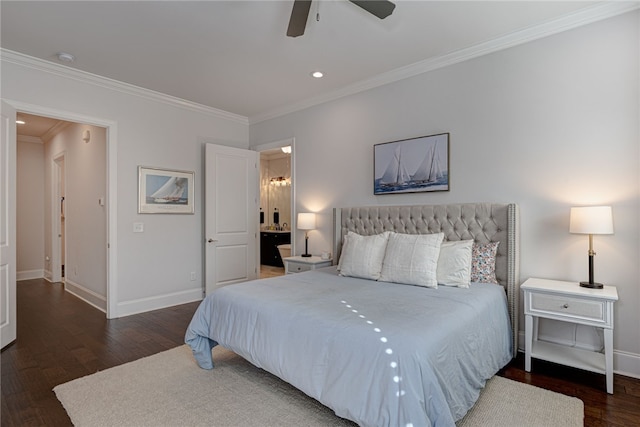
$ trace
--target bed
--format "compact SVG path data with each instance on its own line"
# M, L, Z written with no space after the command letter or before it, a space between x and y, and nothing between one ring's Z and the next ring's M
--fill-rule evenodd
M334 209L334 253L337 260L345 250L340 273L337 266L274 278L256 280L220 288L204 299L194 315L185 336L200 367L211 370L214 366L210 351L216 344L230 349L257 366L281 378L332 409L337 415L365 426L452 426L472 407L486 381L511 360L517 347L518 293L518 210L515 204L474 203L470 204L362 207ZM446 245L459 247L472 239L474 247L493 247L495 283L472 282L468 287L397 283L389 280L394 270L385 269L377 280L347 274L352 266L347 261L361 242L369 242L386 236L387 265L393 241L433 241L437 235ZM377 259L374 252L358 259ZM402 254L396 257L400 265L408 257Z

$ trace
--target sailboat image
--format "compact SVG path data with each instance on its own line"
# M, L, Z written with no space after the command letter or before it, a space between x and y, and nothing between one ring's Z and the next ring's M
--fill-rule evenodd
M405 166L402 162L402 153L401 148L399 145L395 151L393 156L379 182L381 186L402 186L409 182L411 178Z
M374 145L374 172L373 189L375 195L382 194L445 191L449 191L449 133L440 134Z
M422 162L415 172L411 177L411 181L417 184L434 183L443 178L443 173L440 160L439 155L436 149L436 143L434 143L428 150Z
M183 195L188 183L187 178L181 177L172 177L155 192L150 197L154 203L178 203L183 197Z

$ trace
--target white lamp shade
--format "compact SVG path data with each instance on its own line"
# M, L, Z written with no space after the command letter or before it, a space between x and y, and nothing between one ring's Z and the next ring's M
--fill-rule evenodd
M298 213L297 220L297 228L303 230L312 230L316 228L316 217L315 213Z
M590 206L588 207L572 207L570 215L570 233L583 234L613 234L613 227L612 210L610 206Z

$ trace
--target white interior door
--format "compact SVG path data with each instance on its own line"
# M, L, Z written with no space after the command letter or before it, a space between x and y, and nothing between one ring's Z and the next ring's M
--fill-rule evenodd
M257 278L258 222L258 152L206 143L205 152L205 288L207 295L217 288L226 285Z
M57 283L63 282L68 275L68 269L63 276L62 266L65 265L66 248L65 243L65 218L66 202L64 202L65 192L64 176L65 172L65 153L63 152L55 156L52 163L52 176L51 180L52 184L51 217L51 282Z
M0 177L0 349L16 340L16 207L16 164L17 160L16 143L16 112L14 108L2 101L1 108Z

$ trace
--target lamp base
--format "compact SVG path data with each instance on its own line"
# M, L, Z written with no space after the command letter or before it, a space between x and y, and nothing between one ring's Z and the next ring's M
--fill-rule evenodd
M305 251L301 256L306 258L307 257L311 257L312 255L308 253L308 235L306 230L305 232Z
M580 286L582 287L598 289L602 289L604 284L600 283L581 282L580 281Z

